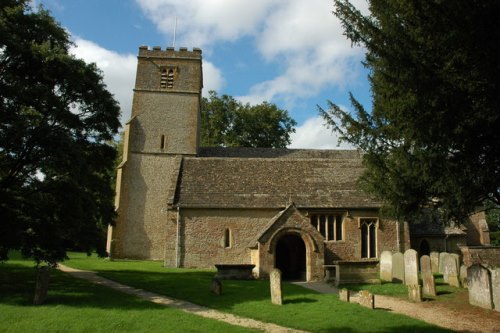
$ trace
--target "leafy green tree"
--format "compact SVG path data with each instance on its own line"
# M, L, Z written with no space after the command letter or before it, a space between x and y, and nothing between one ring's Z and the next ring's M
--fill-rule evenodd
M87 251L96 250L104 254L104 230L114 217L113 198L114 192L110 186L116 149L109 144L119 128L119 106L104 84L101 73L94 64L87 64L68 53L71 44L67 32L42 8L33 10L28 0L2 0L0 7L0 259L6 260L9 250L16 249L35 260L37 264L46 263L51 266L64 259L68 249L76 247Z
M487 202L485 206L486 210L486 219L490 233L490 241L491 245L496 246L500 246L500 206L496 205L491 202Z
M208 98L203 98L201 108L201 131L202 145L207 146L227 146L285 148L291 141L290 136L295 130L296 122L289 116L287 111L279 109L276 105L265 102L257 105L243 104L232 97L227 95L218 96L216 92L210 90Z
M368 110L351 95L354 112L349 112L330 102L327 111L320 108L320 112L334 130L339 132L342 139L355 145L365 152L364 159L366 170L361 180L364 187L386 203L386 212L408 220L423 207L435 207L445 217L460 221L486 200L500 204L500 56L500 2L476 0L465 1L439 0L398 1L380 0L369 0L370 15L365 16L346 0L336 0L334 13L342 22L345 34L353 43L366 48L365 66L369 69L373 103Z

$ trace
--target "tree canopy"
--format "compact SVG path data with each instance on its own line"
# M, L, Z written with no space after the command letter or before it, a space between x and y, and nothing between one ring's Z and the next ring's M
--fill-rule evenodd
M104 245L103 230L114 217L113 199L114 193L110 186L116 149L109 144L119 128L119 106L104 84L101 73L94 64L88 64L68 53L71 45L68 34L43 8L32 9L28 0L2 0L0 7L0 258L5 260L10 249L21 250L23 254L32 257L37 263L46 262L52 265L65 258L67 249L75 247L88 251L96 249L102 253Z
M500 2L476 0L465 1L443 0L394 1L384 0L369 0L370 14L365 16L346 0L335 0L333 13L341 20L345 34L353 43L367 48L364 64L368 69L373 99L372 107L368 110L350 94L354 112L350 112L329 101L328 110L319 110L330 126L340 133L342 139L355 145L365 152L364 159L366 171L360 181L366 189L384 201L388 212L400 218L409 219L423 207L434 207L446 217L460 221L486 200L500 203L500 52Z
M202 145L207 146L226 146L284 148L291 142L290 134L295 132L296 121L291 118L286 110L281 110L274 104L265 102L257 105L244 104L227 95L218 96L216 92L210 90L208 98L203 97L201 107L201 137Z

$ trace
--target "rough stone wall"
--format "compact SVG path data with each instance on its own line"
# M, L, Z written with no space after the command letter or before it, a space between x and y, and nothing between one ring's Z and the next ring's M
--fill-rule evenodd
M471 246L488 245L490 244L489 230L486 221L485 212L481 211L470 216L468 220L466 221L465 225L467 228L467 245Z
M221 210L213 209L181 209L180 230L180 261L181 267L213 268L214 264L251 264L251 247L256 246L256 237L269 221L277 212L276 210L260 210L230 209ZM224 245L224 233L226 228L230 229L232 237L232 246L227 249ZM167 247L172 248L171 244L175 244L175 235L168 234Z
M500 267L500 247L494 246L479 246L475 247L463 246L460 249L463 255L463 262L466 266L470 267L474 264L478 264L489 267Z

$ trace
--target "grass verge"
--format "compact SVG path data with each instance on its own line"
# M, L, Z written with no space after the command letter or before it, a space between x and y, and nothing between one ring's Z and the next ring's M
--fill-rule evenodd
M336 295L319 294L295 285L284 283L284 306L271 305L268 281L223 281L223 295L219 296L212 295L209 291L209 286L215 271L208 270L176 269L163 268L161 262L147 261L110 261L86 256L82 254L73 254L66 264L73 267L97 272L102 276L125 284L181 299L212 308L263 321L275 323L279 325L316 332L448 332L449 331L406 316L395 314L382 309L371 310L356 304L341 302Z
M151 303L128 295L75 278L58 271L52 271L48 300L43 306L32 306L32 302L35 280L35 272L32 262L18 259L14 259L4 263L0 263L0 332L6 333L29 332L183 332L248 332L252 331L213 320L207 319L178 310Z

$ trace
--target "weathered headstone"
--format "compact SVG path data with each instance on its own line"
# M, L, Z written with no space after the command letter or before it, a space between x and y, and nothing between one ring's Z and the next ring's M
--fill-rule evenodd
M431 269L432 273L439 273L439 253L437 252L431 252L430 255L431 265Z
M283 304L282 291L282 283L281 272L279 269L275 268L271 271L270 276L270 284L271 296L271 300L273 304L281 305Z
M467 288L468 287L467 276L467 265L466 267L463 263L460 267L459 273L459 277L460 283L463 288Z
M407 285L408 289L408 298L412 301L417 302L421 302L422 300L422 293L421 286L417 284L412 284L414 285L409 284L411 285Z
M398 252L392 255L392 281L394 282L403 283L404 281L404 272L405 274L404 265L404 256L402 253Z
M418 255L416 251L412 249L410 249L404 252L404 268L405 266L404 272L405 270L404 276L405 274L404 280L406 285L417 285L419 284L418 277L418 266L417 257Z
M342 301L346 302L350 302L350 291L348 289L342 288L344 289L339 290L339 299Z
M392 281L392 253L389 251L384 251L381 253L380 266L380 279L383 281Z
M217 295L221 295L222 293L222 284L220 280L216 278L213 278L211 282L210 290L213 294Z
M492 292L493 306L495 310L500 312L500 267L497 267L492 270Z
M492 309L493 307L492 297L491 274L488 269L478 264L475 264L467 268L468 285L469 295L469 304L474 305L488 309Z
M440 253L439 254L439 273L443 274L444 268L444 257L448 255L448 253L446 252L442 252Z
M375 302L374 295L369 292L370 291L365 290L361 290L358 294L359 300L359 304L361 304L363 306L373 309L375 308Z
M458 270L457 259L454 255L450 254L448 254L442 259L444 260L443 271L443 280L449 284L449 285L457 287L461 287L460 286L458 278Z
M432 296L436 296L436 292L434 276L433 276L431 268L431 260L429 256L425 255L420 258L421 275L423 283L422 290L423 294Z

